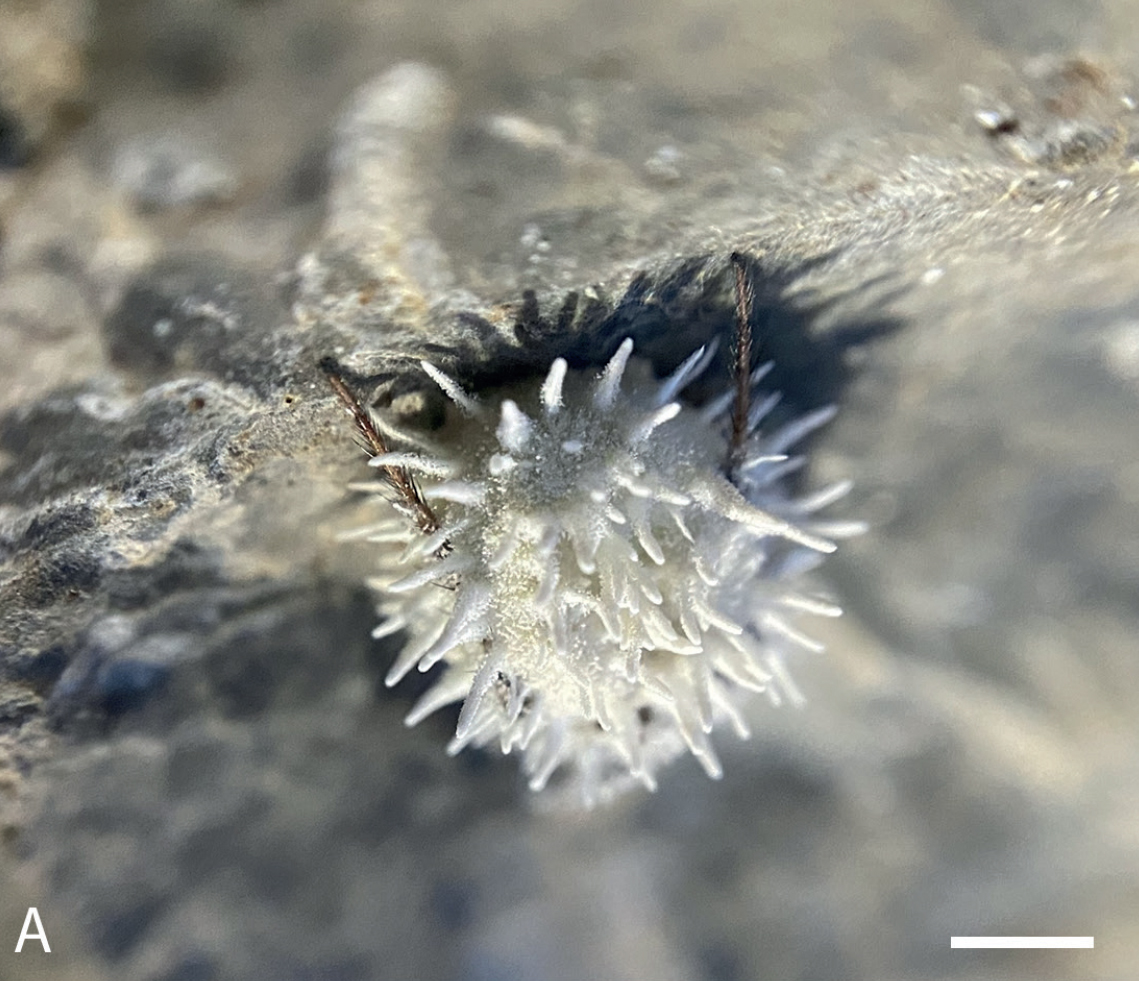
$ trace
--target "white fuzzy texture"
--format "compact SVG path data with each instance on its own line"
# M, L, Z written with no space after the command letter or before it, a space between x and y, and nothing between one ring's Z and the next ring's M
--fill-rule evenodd
M823 525L810 515L847 491L844 483L795 502L785 495L780 478L799 462L782 454L831 415L829 409L814 413L765 438L753 432L735 486L723 475L728 441L728 399L695 410L673 400L710 363L712 351L699 350L663 382L653 382L646 365L631 361L632 342L627 339L598 377L570 372L559 358L543 383L497 399L474 399L434 366L423 367L457 407L444 460L400 453L390 461L413 466L444 527L434 536L422 535L400 514L367 531L376 541L405 543L402 556L385 546L379 574L370 582L380 594L378 637L405 630L409 639L386 679L393 686L414 666L422 672L443 661L447 669L407 717L410 725L451 702L464 701L450 752L497 741L504 752L519 752L534 791L551 781L589 807L636 783L654 789L658 770L688 748L712 778L722 772L708 735L722 722L747 737L738 701L746 692L766 692L774 700L799 698L782 664L788 647L818 647L796 627L797 614L839 615L836 606L796 590L793 579L834 546L830 539L858 531L853 523ZM755 398L750 426L756 431L775 400Z

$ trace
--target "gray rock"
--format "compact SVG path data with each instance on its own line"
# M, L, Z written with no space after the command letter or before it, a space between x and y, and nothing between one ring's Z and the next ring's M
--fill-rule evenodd
M1042 5L1034 27L1011 5L800 5L774 19L727 4L612 10L609 21L522 5L509 25L489 0L438 11L395 5L381 17L352 4L281 1L176 14L171 5L103 5L98 33L110 50L90 80L96 108L90 125L1 200L0 329L13 358L0 363L0 808L21 891L3 891L2 925L33 895L82 977L581 977L1040 978L1130 976L1136 947L1136 588L1135 343L1133 116L1126 105L1135 4ZM588 819L535 813L509 758L442 755L451 719L401 726L416 691L381 687L397 641L370 641L369 548L335 538L372 514L345 486L366 471L318 365L329 358L360 395L424 423L439 420L414 363L426 355L476 388L539 368L555 355L594 364L630 333L662 370L733 322L727 255L747 251L758 288L757 332L791 413L835 400L843 411L813 447L811 480L856 479L849 512L874 526L829 567L827 584L848 609L821 658L794 666L809 703L804 712L757 712L751 744L720 744L727 776L718 784L679 764L655 796ZM175 107L216 138L244 193L207 210L136 213L98 165L141 134L162 131ZM947 948L952 933L1096 933L1096 951L965 958ZM1056 112L1065 67L1095 36L1116 36L1076 111ZM178 17L196 19L181 68L159 65Z
M232 197L238 189L237 177L215 156L178 133L156 135L150 134L128 143L120 149L113 165L115 183L143 209L164 209L224 202Z
M92 4L86 0L29 0L0 7L0 172L28 164L35 148L59 130L66 114L79 108L85 97L87 49L91 39L93 16ZM0 199L4 189L0 184Z

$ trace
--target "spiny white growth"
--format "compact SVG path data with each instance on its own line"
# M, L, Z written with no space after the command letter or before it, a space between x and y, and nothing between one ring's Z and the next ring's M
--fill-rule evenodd
M476 399L431 364L422 367L460 411L444 459L413 452L389 453L372 461L378 466L402 466L426 480L422 495L436 506L442 528L425 536L400 514L364 532L377 542L403 542L402 556L387 549L372 584L380 593L378 638L405 630L409 639L386 679L393 686L415 666L422 672L443 661L447 669L407 717L411 725L443 706L464 701L450 752L497 741L504 752L519 751L532 788L540 791L556 773L562 787L590 805L636 782L654 788L658 769L688 748L713 778L722 772L708 735L719 722L748 735L738 702L747 691L798 699L782 661L788 647L818 648L794 623L798 614L839 615L837 606L797 591L793 581L840 537L860 530L854 523L820 523L811 515L847 491L845 482L796 501L786 498L779 479L801 462L783 453L832 416L829 409L810 414L765 438L755 432L777 397L753 400L748 448L734 486L724 475L731 394L697 410L674 400L711 362L714 350L702 347L661 383L652 382L646 365L631 360L632 340L625 341L598 377L568 372L565 360L555 360L540 388L515 391L493 402Z

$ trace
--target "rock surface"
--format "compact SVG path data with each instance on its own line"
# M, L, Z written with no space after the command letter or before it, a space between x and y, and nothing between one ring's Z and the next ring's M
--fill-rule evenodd
M403 5L289 1L79 5L27 1L0 12L0 635L0 822L4 827L2 929L36 904L54 941L51 974L167 981L222 978L1004 978L1130 978L1139 948L1139 684L1134 639L1139 622L1139 465L1133 422L1139 403L1139 190L1135 113L1139 12L1134 2L696 3ZM429 425L438 407L410 366L425 355L477 387L545 364L555 355L596 363L629 333L663 369L731 323L730 250L753 256L760 338L791 412L837 401L843 411L814 444L812 480L855 478L849 512L874 526L826 568L848 616L828 628L828 654L795 666L808 708L755 714L750 744L720 743L727 776L710 784L690 760L665 776L660 793L590 817L535 812L511 759L442 753L452 717L405 730L400 721L417 692L381 686L394 650L370 639L369 549L335 540L369 513L345 485L366 471L317 364L331 357L358 390ZM949 950L949 935L1095 934L1096 951L985 954ZM72 48L39 61L50 77L15 71L21 45L66 37ZM46 961L21 954L0 976L35 977ZM86 117L60 121L60 105L84 104Z

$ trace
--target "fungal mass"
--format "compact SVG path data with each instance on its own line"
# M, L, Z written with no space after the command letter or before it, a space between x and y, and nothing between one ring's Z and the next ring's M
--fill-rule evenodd
M557 358L542 381L476 397L428 362L421 367L448 397L451 419L430 445L407 443L370 460L384 474L408 474L434 523L414 522L404 502L391 503L391 477L368 487L383 498L384 519L357 533L378 545L379 569L371 580L382 619L374 636L402 634L406 640L386 679L393 686L412 670L444 669L406 719L412 725L446 705L463 703L449 751L494 744L519 756L530 786L592 806L639 784L654 790L661 767L689 750L712 778L722 773L710 736L722 726L748 736L743 704L754 693L765 693L774 702L800 698L783 663L792 649L819 647L798 625L801 615L838 616L839 608L802 587L802 576L859 524L819 519L816 513L848 492L846 481L798 499L787 493L785 477L804 462L787 452L834 414L821 409L765 435L762 426L779 397L758 392L770 364L753 372L743 452L730 464L732 391L697 408L680 401L684 389L712 363L714 346L702 347L660 382L626 339L600 373L571 371Z

